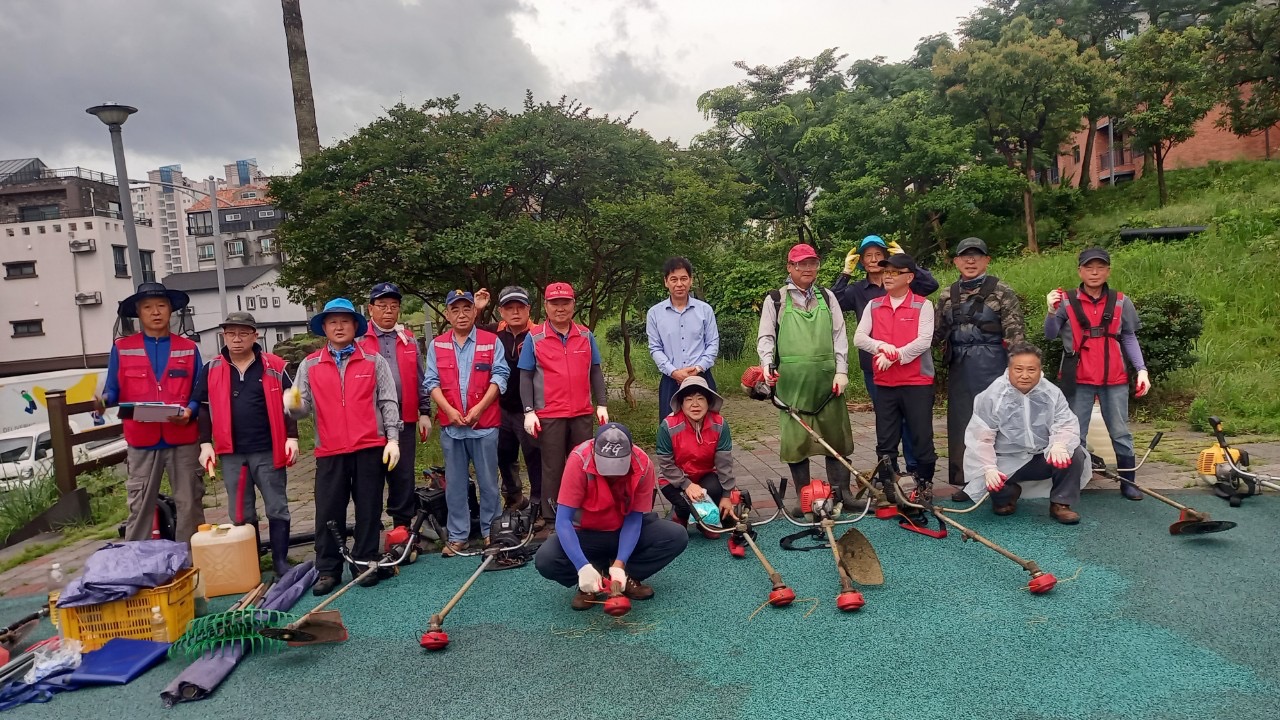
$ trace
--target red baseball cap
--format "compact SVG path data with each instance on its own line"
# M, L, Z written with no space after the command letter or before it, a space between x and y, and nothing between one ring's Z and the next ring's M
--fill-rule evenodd
M544 300L563 299L575 299L575 294L571 285L563 282L556 282L547 286L544 295Z
M816 251L812 246L804 243L800 243L795 245L789 250L787 258L788 262L795 263L811 258L818 258Z

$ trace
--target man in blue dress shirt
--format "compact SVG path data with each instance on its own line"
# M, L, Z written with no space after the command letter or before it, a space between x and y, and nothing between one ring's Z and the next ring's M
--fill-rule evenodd
M662 376L659 388L659 422L670 413L670 400L685 379L695 375L703 376L711 390L716 390L716 383L710 371L719 354L719 334L714 313L710 305L691 296L692 276L692 265L685 257L672 257L665 262L663 268L664 283L670 294L669 298L653 306L647 313L646 327L650 353Z

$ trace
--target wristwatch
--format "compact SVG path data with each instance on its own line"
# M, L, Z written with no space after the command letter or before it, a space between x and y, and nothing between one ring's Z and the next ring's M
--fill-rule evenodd
M524 406L524 413L529 413L534 412L534 408L528 406Z

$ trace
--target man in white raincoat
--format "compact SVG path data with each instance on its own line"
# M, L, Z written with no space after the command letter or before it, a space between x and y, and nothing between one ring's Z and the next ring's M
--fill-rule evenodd
M1023 483L1050 480L1050 517L1063 524L1077 524L1081 516L1070 508L1079 501L1081 489L1088 479L1085 470L1091 466L1089 456L1081 444L1078 421L1062 392L1043 376L1041 350L1030 343L1017 343L1011 347L1008 370L975 398L973 415L966 429L964 463L967 495L978 502L984 492L991 492L995 515L1012 515L1023 492Z

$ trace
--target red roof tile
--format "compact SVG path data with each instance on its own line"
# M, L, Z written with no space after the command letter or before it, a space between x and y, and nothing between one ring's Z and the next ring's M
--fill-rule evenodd
M271 205L271 200L268 195L268 187L251 185L217 190L219 208L262 206ZM187 213L194 212L208 211L210 207L210 199L205 196L188 208ZM247 192L254 192L258 196L249 198L242 197Z

